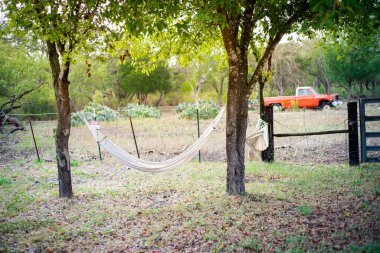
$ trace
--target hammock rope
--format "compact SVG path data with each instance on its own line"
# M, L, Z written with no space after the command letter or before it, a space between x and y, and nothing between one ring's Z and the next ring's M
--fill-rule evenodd
M97 126L91 125L89 123L86 119L80 116L84 122L85 122L91 133L98 143L108 152L117 159L125 164L130 168L144 172L163 172L171 170L176 168L189 161L196 155L201 148L207 141L211 133L215 130L217 125L221 118L226 108L224 107L220 109L218 114L209 126L205 130L195 143L194 143L183 152L180 154L174 157L164 161L158 162L147 161L142 159L137 158L127 152L120 147L115 144L107 138L107 136L102 133Z

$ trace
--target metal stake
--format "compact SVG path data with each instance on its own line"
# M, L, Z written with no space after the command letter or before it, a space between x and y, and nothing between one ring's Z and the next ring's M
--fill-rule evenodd
M134 140L137 153L138 157L139 159L140 157L138 147L136 139L134 130L132 122L130 115L129 117L130 123L133 135Z
M198 140L200 136L200 131L199 116L199 111L197 108L197 120L198 134ZM201 152L199 149L199 163L201 163Z
M32 135L35 148L38 160L39 161L41 161L39 155L39 153L36 142L33 129L31 119L29 119L29 122L31 130Z
M101 162L102 158L101 150L99 142L98 131L97 132L97 141L99 156Z

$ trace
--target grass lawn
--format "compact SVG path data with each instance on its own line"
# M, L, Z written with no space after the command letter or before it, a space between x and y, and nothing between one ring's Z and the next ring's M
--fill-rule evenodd
M226 164L220 162L190 163L175 171L159 174L141 173L121 166L112 160L100 161L73 161L72 173L75 197L71 199L59 199L56 166L54 162L36 162L20 159L2 163L0 170L0 252L42 252L59 251L102 252L106 251L127 252L337 252L380 252L379 236L380 232L380 172L379 165L367 165L351 168L346 165L298 165L287 163L264 164L257 162L246 164L246 196L226 196Z

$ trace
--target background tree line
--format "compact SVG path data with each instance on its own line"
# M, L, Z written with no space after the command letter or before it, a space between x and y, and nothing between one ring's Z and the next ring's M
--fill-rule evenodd
M181 66L174 58L169 65L164 63L148 74L143 73L129 60L119 64L117 58L100 59L96 58L81 59L75 60L75 67L70 74L71 90L70 95L77 111L92 101L104 104L113 108L117 108L131 102L155 106L166 105L176 105L181 102L190 102L199 98L206 99L213 99L221 104L226 102L225 86L227 82L227 70L226 63L210 55L202 62L195 60L186 66ZM279 44L272 57L272 77L264 89L264 96L272 96L293 95L297 86L312 86L322 93L339 93L343 99L354 99L363 96L380 96L380 52L375 40L370 43L358 45L349 45L345 41L338 43L331 40L325 41L319 40L305 40L301 42L286 42ZM25 113L34 113L55 112L54 90L50 87L50 78L47 59L43 55L43 51L32 51L24 46L3 40L0 45L0 104L5 103L10 96L21 93L25 90L42 85L23 99L25 105L17 111ZM254 91L250 98L256 99L258 93Z

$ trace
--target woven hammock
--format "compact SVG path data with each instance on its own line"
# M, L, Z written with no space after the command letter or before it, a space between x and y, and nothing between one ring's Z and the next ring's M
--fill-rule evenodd
M246 138L246 143L248 147L254 149L258 151L262 151L267 149L269 145L269 143L268 124L260 118L259 117L255 130L255 132Z
M226 107L222 107L215 119L212 122L205 130L195 143L194 143L183 152L176 156L167 160L159 162L152 162L137 158L133 156L115 144L111 141L107 139L106 135L101 132L97 126L90 125L88 121L82 117L81 118L86 124L93 136L102 147L113 156L122 162L130 168L141 171L146 172L163 172L171 170L176 168L189 161L198 154L198 152L201 148L207 141L209 136L215 129L217 124L220 120Z

